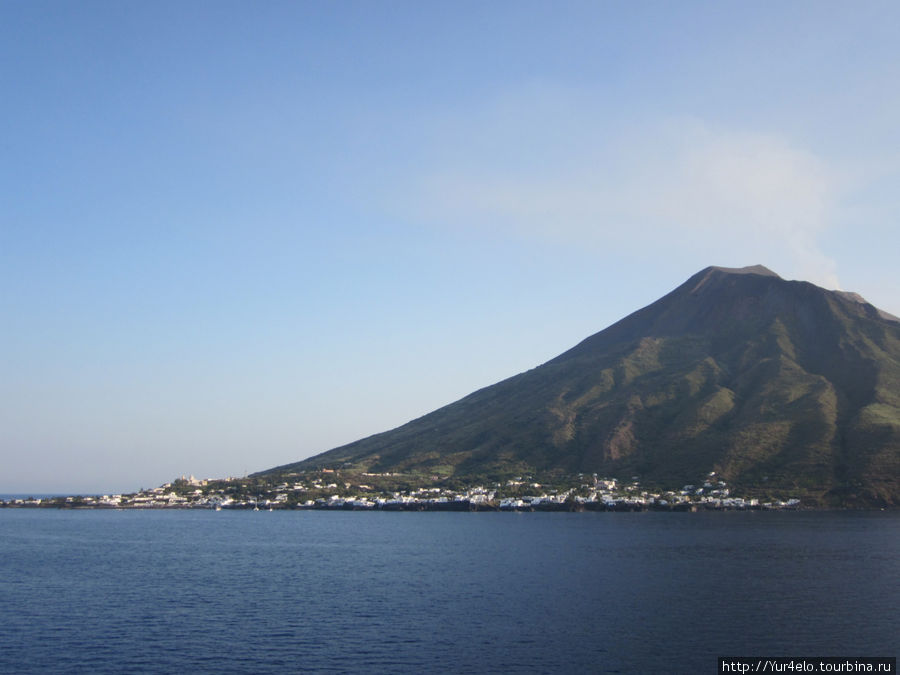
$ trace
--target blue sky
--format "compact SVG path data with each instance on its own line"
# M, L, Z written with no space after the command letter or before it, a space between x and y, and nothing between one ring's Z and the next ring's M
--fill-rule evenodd
M765 264L783 276L859 292L876 305L899 315L900 200L900 6L890 2L54 2L6 0L0 11L0 492L113 492L157 485L180 475L237 476L296 460L398 425L549 358L664 294L706 265Z

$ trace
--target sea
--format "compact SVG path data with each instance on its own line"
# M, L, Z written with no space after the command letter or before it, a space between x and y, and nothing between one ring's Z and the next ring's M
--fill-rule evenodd
M642 513L505 513L153 510L73 510L0 508L0 673L717 673L718 656L897 656L900 633L900 513L874 511Z

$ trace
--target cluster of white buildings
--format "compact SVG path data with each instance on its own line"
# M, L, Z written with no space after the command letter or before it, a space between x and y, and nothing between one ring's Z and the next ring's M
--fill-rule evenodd
M198 480L192 476L136 493L81 497L31 498L0 502L1 506L109 508L222 508L265 510L292 508L323 509L445 510L537 510L750 509L797 508L801 502L796 499L766 502L732 495L726 483L711 472L700 486L686 485L679 491L653 492L642 489L636 477L629 484L621 484L615 479L579 476L580 486L559 490L549 489L529 479L518 478L491 487L475 486L457 490L439 487L423 487L402 492L381 492L369 484L348 482L335 471L322 471L303 480L284 481L276 485L264 485L244 479ZM377 474L356 474L367 480L383 477Z

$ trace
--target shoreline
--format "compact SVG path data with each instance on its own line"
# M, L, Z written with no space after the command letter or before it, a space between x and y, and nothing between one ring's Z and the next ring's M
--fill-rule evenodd
M166 510L189 511L197 510L216 511L336 511L433 512L516 512L520 513L541 512L569 513L596 512L681 512L685 513L714 511L718 512L783 511L887 510L883 508L873 507L856 509L816 508L794 504L764 504L749 506L727 506L703 503L666 505L631 503L621 503L609 504L598 502L504 506L469 502L401 503L364 505L354 504L278 505L259 507L253 504L225 505L218 507L207 505L134 505L76 504L41 503L14 503L0 502L0 509L105 510L132 511Z

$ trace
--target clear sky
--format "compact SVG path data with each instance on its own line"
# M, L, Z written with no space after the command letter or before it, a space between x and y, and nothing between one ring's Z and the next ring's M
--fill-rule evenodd
M120 492L158 485L182 474L216 477L244 474L302 458L395 426L548 359L669 291L705 266L764 264L784 277L857 292L887 311L900 315L900 4L893 2L624 2L307 1L301 2L0 0L0 492Z

